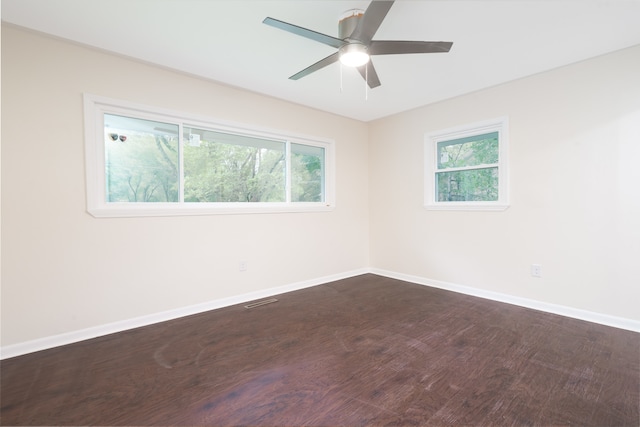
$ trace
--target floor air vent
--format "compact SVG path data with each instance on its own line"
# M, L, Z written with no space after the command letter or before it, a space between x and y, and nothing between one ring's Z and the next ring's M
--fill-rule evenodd
M272 299L267 299L265 300L252 303L248 304L244 306L246 309L250 309L264 305L277 302L278 300L274 298L270 298Z

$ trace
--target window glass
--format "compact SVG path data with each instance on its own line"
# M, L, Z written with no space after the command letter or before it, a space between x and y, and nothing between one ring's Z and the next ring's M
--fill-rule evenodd
M104 129L106 202L179 202L178 137L178 125L109 114L104 114Z
M184 202L286 202L285 149L285 142L200 129L184 126L184 145Z
M486 134L438 142L438 154L437 158L438 162L438 169L471 166L475 166L485 164L492 164L497 163L499 158L498 143L498 131Z
M324 201L325 148L292 143L291 146L291 197L293 202L320 202Z
M437 201L443 202L474 201L497 201L499 193L498 180L498 167L490 168L436 173L436 195Z

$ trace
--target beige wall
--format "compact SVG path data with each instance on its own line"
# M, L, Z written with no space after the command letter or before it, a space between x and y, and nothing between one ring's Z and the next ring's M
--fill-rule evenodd
M368 267L368 125L295 105L48 38L3 25L2 44L2 346L9 345L247 293L333 275L339 275ZM82 96L83 92L240 123L333 139L336 145L337 181L336 208L333 212L282 214L198 216L194 217L97 219L86 213ZM239 272L238 261L247 260L248 272Z
M474 288L623 318L640 320L640 100L640 46L376 121L370 124L370 162L371 266L377 269L444 283ZM423 208L423 143L424 133L508 115L510 123L510 208L503 212L452 212L428 211ZM530 265L534 263L541 264L543 278L531 278Z

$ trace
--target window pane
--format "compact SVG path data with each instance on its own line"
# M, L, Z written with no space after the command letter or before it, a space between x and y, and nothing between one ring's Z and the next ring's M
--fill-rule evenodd
M104 114L106 196L106 202L179 202L178 136L179 125L114 115Z
M325 148L291 143L291 202L320 202L324 201L324 170L325 166L324 151Z
M184 127L184 202L285 202L285 143L283 142L188 127Z
M437 159L438 169L444 169L458 167L475 166L485 164L493 164L498 163L498 132L479 135L446 141L437 142Z
M498 201L498 167L490 168L469 170L450 172L436 172L435 177L436 201L443 202L472 201Z

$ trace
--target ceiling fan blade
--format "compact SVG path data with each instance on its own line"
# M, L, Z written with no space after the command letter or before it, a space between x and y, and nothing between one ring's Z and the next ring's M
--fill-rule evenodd
M357 40L366 45L370 42L390 9L395 1L392 0L373 0L368 7L349 38Z
M306 76L327 66L338 61L339 59L339 53L337 52L331 55L330 55L297 73L288 78L296 81L297 80Z
M367 64L357 67L361 75L366 81L368 85L371 89L375 88L381 85L379 78L371 60Z
M263 19L263 23L283 30L333 47L338 48L345 44L345 41L334 37L292 24L269 17Z
M370 55L404 54L423 53L449 52L454 42L447 42L409 41L377 41L372 41L368 49Z

